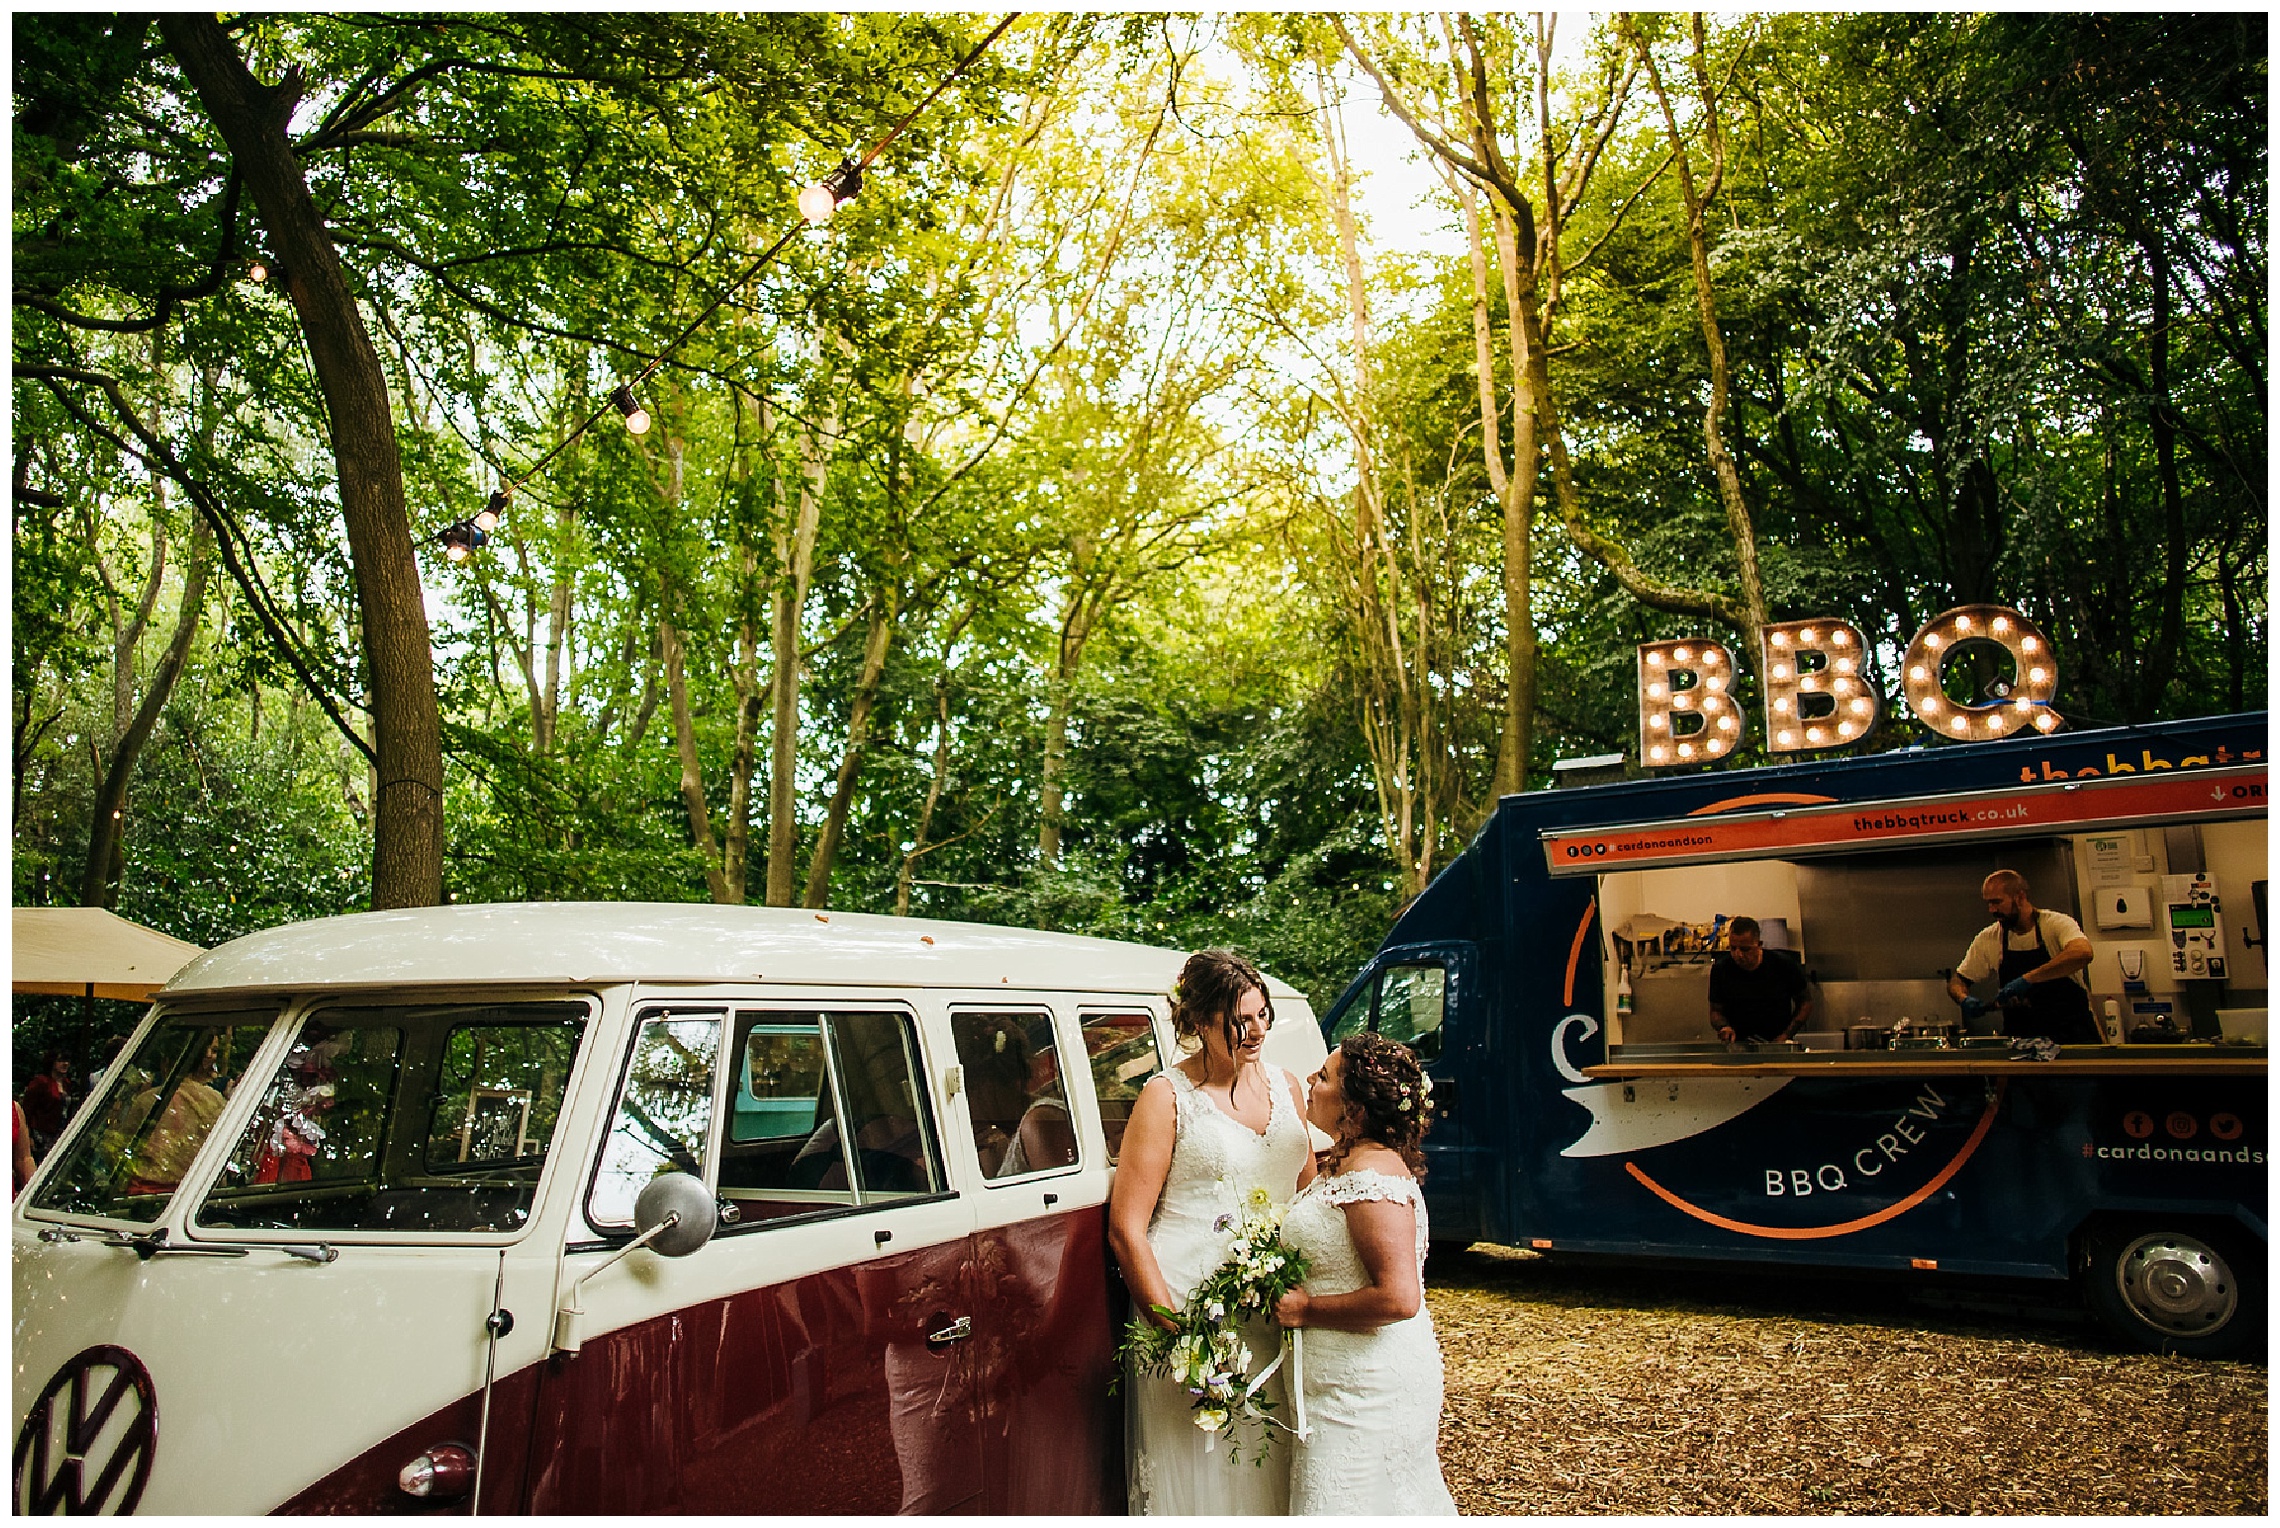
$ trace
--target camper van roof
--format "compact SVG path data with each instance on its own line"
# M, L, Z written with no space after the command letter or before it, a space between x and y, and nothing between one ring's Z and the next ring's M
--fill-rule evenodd
M230 941L191 961L163 990L167 997L238 991L501 982L595 984L631 981L723 983L755 980L789 984L1167 992L1184 960L1184 952L1103 939L998 926L853 913L695 904L531 903L458 905L357 914L286 925ZM1296 998L1296 989L1269 977L1273 997Z

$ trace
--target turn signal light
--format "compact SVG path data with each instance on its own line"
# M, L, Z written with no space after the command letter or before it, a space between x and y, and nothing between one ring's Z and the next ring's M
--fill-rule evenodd
M1910 1262L1911 1269L1919 1271L1936 1271L1938 1267L1937 1259L1917 1257L1911 1257Z
M448 1443L432 1447L407 1463L398 1473L399 1488L409 1496L432 1500L452 1499L466 1494L473 1482L475 1462L472 1452L461 1444Z

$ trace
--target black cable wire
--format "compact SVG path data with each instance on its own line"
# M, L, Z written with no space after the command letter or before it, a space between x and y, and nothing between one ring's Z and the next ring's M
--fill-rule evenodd
M612 392L631 390L650 378L721 309L808 226L803 218L786 231L671 341L662 347L646 364ZM852 166L858 185L861 172L871 166L951 84L976 62L1022 13L1008 13L920 102ZM501 492L509 497L545 469L616 405L608 397L541 459L507 484Z

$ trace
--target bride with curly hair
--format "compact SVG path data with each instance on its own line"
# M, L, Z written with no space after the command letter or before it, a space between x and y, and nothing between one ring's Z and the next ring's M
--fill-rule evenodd
M1286 1328L1304 1329L1304 1413L1309 1430L1291 1458L1289 1509L1294 1515L1454 1515L1457 1509L1440 1471L1437 1437L1443 1398L1443 1364L1421 1282L1429 1242L1426 1209L1418 1181L1425 1169L1420 1144L1430 1124L1430 1087L1410 1049L1373 1032L1344 1039L1310 1081L1307 1117L1335 1141L1311 1182L1296 1196L1283 1223L1282 1238L1309 1258L1309 1278L1276 1304L1275 1319Z

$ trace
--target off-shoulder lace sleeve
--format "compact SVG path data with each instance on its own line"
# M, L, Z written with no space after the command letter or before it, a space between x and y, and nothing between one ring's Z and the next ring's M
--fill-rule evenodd
M1372 1200L1406 1203L1414 1210L1416 1222L1416 1253L1420 1270L1424 1267L1429 1245L1427 1213L1420 1186L1412 1177L1357 1168L1326 1179L1318 1179L1309 1186L1309 1192L1328 1204L1339 1207Z

